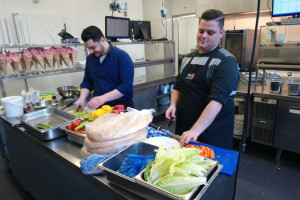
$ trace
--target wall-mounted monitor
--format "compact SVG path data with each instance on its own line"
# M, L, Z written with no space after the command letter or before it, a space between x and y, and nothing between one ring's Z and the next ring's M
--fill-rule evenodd
M272 0L272 15L273 17L282 16L295 15L299 15L300 13L300 0Z
M128 18L124 18L107 16L105 18L105 37L111 41L117 41L117 39L128 38L130 38L130 28L129 30L130 23L130 19Z
M137 40L151 40L151 25L150 21L130 21L130 26L131 34L130 38L132 39L132 31L133 29L134 39Z

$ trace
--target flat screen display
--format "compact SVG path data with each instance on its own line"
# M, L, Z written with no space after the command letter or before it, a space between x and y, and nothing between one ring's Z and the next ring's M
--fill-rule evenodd
M272 15L273 17L280 16L296 15L300 14L300 0L273 0L272 3Z
M142 32L143 28L144 29L146 33L147 31L148 39L151 40L151 25L150 21L131 21L130 24L130 29L133 30L134 38L136 40L146 40L146 38L144 38L144 36ZM132 33L131 35L131 40L132 38Z
M115 40L119 38L128 38L130 37L129 33L130 34L129 30L130 20L129 18L125 18L115 17L106 16L105 19L105 35L107 39Z

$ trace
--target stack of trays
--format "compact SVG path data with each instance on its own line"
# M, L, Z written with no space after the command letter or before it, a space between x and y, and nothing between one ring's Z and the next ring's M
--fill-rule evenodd
M207 184L197 187L189 193L185 195L179 195L173 194L143 180L143 175L144 171L140 172L139 174L132 178L130 178L122 174L118 173L118 169L119 169L126 155L131 154L139 155L144 157L150 155L155 155L157 147L146 143L139 142L132 145L108 159L100 164L100 167L103 169L107 179L109 181L144 198L149 199L163 199L161 200L172 199L184 200L193 199L200 199L201 197L220 171L223 165L218 165L217 160L215 163L208 171L205 175L203 175L207 177Z

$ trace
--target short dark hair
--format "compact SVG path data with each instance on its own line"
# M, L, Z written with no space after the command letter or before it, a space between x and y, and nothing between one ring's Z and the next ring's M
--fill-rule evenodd
M87 40L91 39L95 42L99 42L102 37L104 37L103 33L102 32L98 27L94 26L90 26L86 28L82 31L81 38L84 42L89 41Z
M199 20L199 24L202 18L203 19L207 21L215 21L219 22L219 26L220 30L222 30L224 26L224 13L222 11L213 9L209 9L204 12Z

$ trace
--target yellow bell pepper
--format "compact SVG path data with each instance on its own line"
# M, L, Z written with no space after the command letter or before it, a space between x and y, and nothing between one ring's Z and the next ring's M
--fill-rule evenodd
M112 113L113 109L114 108L108 105L104 105L100 108L106 111L106 113Z
M106 111L100 108L101 109L98 109L93 112L92 113L91 115L92 119L96 119L100 117L101 116L105 115L106 113Z

